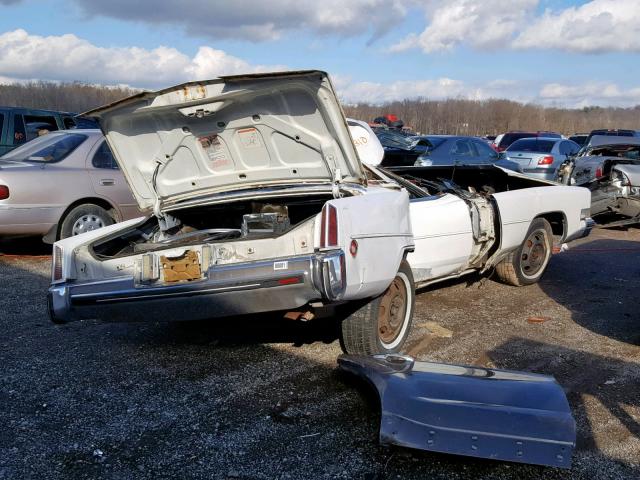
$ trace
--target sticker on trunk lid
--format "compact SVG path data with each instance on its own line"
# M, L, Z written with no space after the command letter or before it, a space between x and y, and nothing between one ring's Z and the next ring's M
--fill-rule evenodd
M227 155L226 149L219 135L215 134L198 137L198 141L207 155L208 158L211 162L211 166L215 169L221 169L230 166L231 162Z
M245 128L237 131L241 143L244 148L260 148L262 145L260 140L260 136L256 128Z

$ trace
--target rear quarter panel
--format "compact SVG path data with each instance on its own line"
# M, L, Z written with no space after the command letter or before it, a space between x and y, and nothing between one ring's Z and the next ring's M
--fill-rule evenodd
M395 276L406 251L414 246L409 213L409 198L406 190L393 190L375 186L367 188L367 194L332 200L326 203L336 206L338 215L338 230L339 246L345 253L347 286L344 296L345 301L377 296L386 290ZM358 244L358 253L354 257L348 252L352 240L356 240ZM318 215L316 226L316 245L320 245L320 215Z
M561 186L549 186L547 187L536 187L497 193L493 195L499 210L501 229L501 237L500 250L509 250L515 248L523 242L529 227L533 219L547 213L561 212L565 218L564 239L575 235L582 230L584 222L580 218L581 210L589 208L591 203L591 196L589 190L581 187Z

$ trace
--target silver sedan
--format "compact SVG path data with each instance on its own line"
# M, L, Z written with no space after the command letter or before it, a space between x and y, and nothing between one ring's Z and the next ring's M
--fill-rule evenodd
M534 137L530 138L524 138L517 140L508 147L505 152L501 152L501 158L517 163L520 167L522 172L527 175L546 180L556 180L558 169L566 159L576 154L580 148L578 144L570 140L550 137Z
M0 157L0 236L14 236L33 235L44 236L44 240L49 242L79 234L141 215L123 175L119 168L100 130L71 130L50 133L29 142Z

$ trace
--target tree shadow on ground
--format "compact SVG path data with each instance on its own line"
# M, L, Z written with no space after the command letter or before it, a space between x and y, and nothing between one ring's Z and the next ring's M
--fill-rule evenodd
M637 300L640 289L640 242L609 239L599 239L581 245L557 256L551 263L547 272L539 284L542 290L557 303L571 310L572 318L576 323L593 332L616 340L634 345L640 345L640 311Z

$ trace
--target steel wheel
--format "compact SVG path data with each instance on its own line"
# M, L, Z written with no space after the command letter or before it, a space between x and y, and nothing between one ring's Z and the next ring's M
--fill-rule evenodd
M94 214L88 214L82 216L76 220L72 227L72 236L78 235L83 233L101 228L105 226L105 220L98 216Z
M390 286L382 297L380 303L378 310L378 334L381 342L385 347L389 348L402 332L407 311L407 292L405 282L397 275Z
M532 231L523 244L521 254L521 273L528 278L534 278L546 264L550 253L549 245L550 243L545 229L540 228Z

